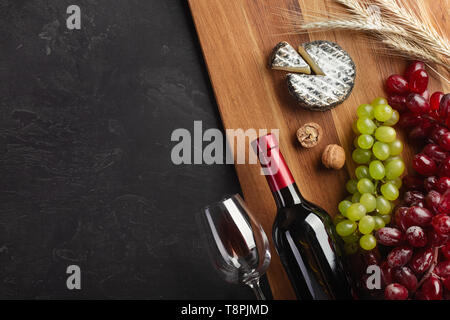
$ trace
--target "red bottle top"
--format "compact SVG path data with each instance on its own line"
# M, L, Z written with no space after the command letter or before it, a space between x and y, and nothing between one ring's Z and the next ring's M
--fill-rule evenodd
M286 163L284 158L279 149L279 145L276 136L271 133L260 137L254 141L252 143L253 148L258 156L269 186L272 192L277 191L295 183L294 179Z

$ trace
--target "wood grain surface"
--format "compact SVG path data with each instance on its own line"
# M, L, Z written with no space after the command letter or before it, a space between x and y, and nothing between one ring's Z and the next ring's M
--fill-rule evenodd
M382 55L366 37L352 32L319 32L300 35L285 27L289 25L284 16L279 14L284 9L293 10L308 18L318 12L339 12L344 9L331 1L321 0L189 0L190 6L214 90L224 127L228 129L279 129L281 149L305 198L323 207L333 216L337 210L337 203L346 196L344 184L356 168L350 159L343 170L333 171L325 169L321 164L320 157L326 145L334 143L342 145L346 149L347 159L351 158L352 142L355 137L350 126L356 115L355 110L359 104L369 102L377 96L384 96L383 85L386 78L393 73L402 73L407 61ZM271 50L280 41L287 41L295 46L301 43L320 39L337 42L351 55L357 67L357 79L352 94L342 105L328 112L311 112L298 107L295 100L288 94L284 72L274 71L267 67ZM258 165L235 165L245 199L269 236L276 210L273 199L264 177L260 173ZM294 294L271 242L273 259L267 275L275 299L295 299ZM324 138L319 146L311 150L302 149L295 139L296 130L303 124L311 121L319 123L324 129ZM428 4L442 30L448 30L448 0L428 0ZM435 76L430 83L431 92L438 90L449 92L449 86ZM408 145L403 155L409 166L414 147Z

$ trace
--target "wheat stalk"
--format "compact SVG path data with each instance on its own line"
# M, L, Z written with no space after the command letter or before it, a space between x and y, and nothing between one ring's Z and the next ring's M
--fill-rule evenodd
M396 24L404 27L408 32L408 33L427 44L427 46L433 46L435 50L450 59L450 45L449 41L438 33L434 28L427 16L424 15L418 16L409 8L405 6L401 6L397 0L374 0L386 14L386 18ZM422 1L417 2L419 12L425 12L426 10Z
M391 49L398 51L399 55L408 58L414 58L425 62L438 64L444 67L447 67L445 63L441 60L436 57L425 47L418 46L414 42L408 41L403 37L394 35L385 35L381 40L383 44L387 45Z
M428 16L415 14L402 0L334 0L345 7L349 14L332 15L332 20L326 19L305 23L303 16L291 12L285 15L291 26L295 28L296 32L304 33L311 30L320 30L341 29L365 32L376 39L388 49L388 54L401 56L410 59L419 59L432 64L440 65L449 72L450 44L448 40L434 28ZM426 11L423 2L419 1L418 9L421 13ZM374 9L379 8L379 13Z

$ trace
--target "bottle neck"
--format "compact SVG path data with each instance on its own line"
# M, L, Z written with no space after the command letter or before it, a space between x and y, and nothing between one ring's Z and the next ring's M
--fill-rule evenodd
M268 151L268 154L270 161L266 161L267 165L261 165L265 170L266 178L273 195L278 208L289 207L303 202L303 198L295 182L291 172L287 165L285 160L278 147L274 147Z
M272 192L274 198L277 206L277 208L284 208L291 207L298 204L301 204L304 200L295 182L293 184L286 186L286 187Z

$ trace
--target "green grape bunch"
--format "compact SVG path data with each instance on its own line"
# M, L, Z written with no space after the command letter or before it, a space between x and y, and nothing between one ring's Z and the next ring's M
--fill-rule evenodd
M369 104L362 104L357 109L358 118L353 124L353 130L357 136L354 141L355 149L352 154L352 159L358 166L355 171L355 177L347 182L346 189L350 195L338 205L339 214L334 218L335 229L345 244L345 249L348 254L356 253L358 246L365 250L371 250L375 248L377 243L373 233L391 222L391 213L394 207L393 203L399 196L399 192L402 182L401 177L405 170L405 164L400 156L403 150L403 142L398 139L396 131L393 127L400 119L399 113L388 105L387 100L383 98L376 98Z

